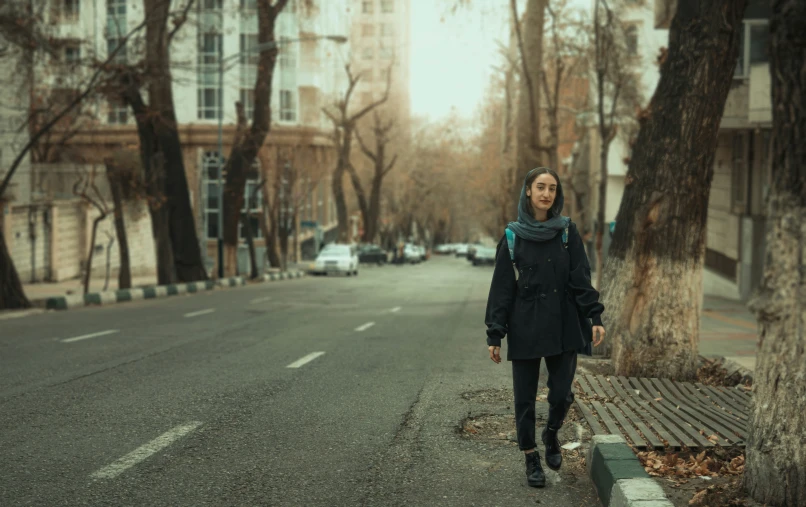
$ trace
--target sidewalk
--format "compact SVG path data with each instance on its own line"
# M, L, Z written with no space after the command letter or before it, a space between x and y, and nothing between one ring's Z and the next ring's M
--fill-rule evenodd
M755 317L744 303L706 295L700 322L700 337L699 352L702 356L709 357L722 356L752 371L755 367L758 335Z
M83 280L79 278L53 283L48 282L23 284L23 290L30 301L38 300L73 294L83 294ZM156 285L157 280L155 275L142 276L132 277L132 288L137 288ZM104 277L100 276L96 276L91 279L90 288L89 292L99 292L103 290L104 286ZM116 276L110 278L107 290L114 291L118 289L118 281Z

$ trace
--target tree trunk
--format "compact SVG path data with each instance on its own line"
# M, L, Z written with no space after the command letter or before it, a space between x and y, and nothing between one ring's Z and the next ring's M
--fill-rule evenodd
M649 107L649 117L643 121L628 170L625 189L617 218L618 224L604 269L604 306L615 314L605 313L608 336L612 341L614 366L618 375L688 379L694 376L698 349L706 218L714 156L720 122L735 66L745 1L725 0L704 3L693 0L680 0L670 29L668 55L661 67L661 77Z
M258 270L256 258L253 234L250 221L251 216L251 212L245 212L242 216L242 223L245 232L250 262L250 279L256 279L258 276Z
M277 243L277 226L274 218L274 212L267 203L266 197L264 197L263 214L263 218L261 224L265 239L266 245L266 255L270 266L275 267L280 267L281 263ZM268 186L264 184L264 196L268 196Z
M225 250L230 252L228 258L233 259L232 253L237 251L238 239L238 226L243 205L247 171L252 167L259 151L271 128L271 108L272 82L278 51L276 47L260 52L257 75L254 87L254 98L253 119L248 133L242 137L238 143L234 143L225 167L226 180L223 204L224 238ZM275 20L286 4L288 0L279 0L275 5L265 2L257 2L258 28L258 44L268 44L275 42ZM231 262L225 262L225 273L233 274L235 267Z
M93 222L89 247L89 251L87 254L86 269L83 282L83 294L86 295L89 291L89 287L91 279L92 263L94 258L95 244L98 226L101 221L106 218L106 214L102 213L101 215L95 218Z
M343 134L344 138L341 145L336 168L334 171L331 183L333 197L335 204L337 214L338 230L338 241L346 243L349 239L349 218L343 186L343 177L350 160L350 147L352 140L349 128L345 128Z
M528 0L522 25L520 38L521 76L518 98L516 150L517 167L515 180L513 186L513 200L510 206L517 217L517 203L526 174L530 170L543 165L543 158L539 149L540 143L540 77L542 72L544 23L546 0Z
M158 151L163 156L165 175L165 202L175 273L179 282L189 282L207 279L193 215L178 131L172 92L172 79L170 67L169 34L170 3L163 0L144 0L145 12L149 13L146 26L146 73L149 77L148 88L150 119Z
M366 233L369 220L369 204L362 184L359 176L353 164L351 162L348 166L348 170L354 190L355 190L364 227L364 232ZM362 238L366 236L363 234Z
M125 103L131 107L136 123L139 142L139 150L147 194L152 230L152 236L154 240L158 285L168 285L176 281L172 247L168 225L167 209L164 205L165 196L164 181L163 158L159 152L158 144L149 110L142 97L137 80L131 73L126 73L121 76L121 96Z
M744 484L751 496L760 503L778 506L806 506L806 454L802 451L806 437L806 330L803 325L806 312L806 273L804 269L806 246L806 151L802 148L806 131L806 84L803 79L803 63L806 59L806 47L803 43L803 27L806 22L806 6L798 0L776 0L772 2L770 64L772 107L772 155L771 160L773 183L768 204L768 228L764 281L759 295L751 304L759 323L759 346L754 384L754 402L746 453Z
M112 164L108 163L106 165L107 176L113 201L114 209L114 223L116 231L116 235L119 245L119 252L120 264L118 278L118 289L130 289L132 284L131 277L131 270L130 255L124 218L124 207L121 186L121 180L119 176L118 171Z
M31 304L25 295L22 284L11 257L4 236L11 231L0 230L0 310L19 309L31 308Z
M603 282L603 267L604 263L603 252L603 236L605 228L605 216L607 200L607 187L609 170L608 166L609 148L613 138L606 132L600 135L601 142L600 149L600 159L599 163L600 171L598 186L598 202L595 245L596 253L596 260L595 264L597 289L601 290ZM601 126L601 130L607 130L607 129Z
M383 172L379 175L377 171L373 180L370 197L369 210L365 224L364 229L365 234L363 240L367 243L373 243L377 236L380 217L381 195L383 180Z

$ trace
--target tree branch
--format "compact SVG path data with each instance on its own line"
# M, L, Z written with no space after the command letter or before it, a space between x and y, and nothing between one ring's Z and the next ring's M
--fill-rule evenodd
M105 71L106 66L113 61L117 54L131 36L142 29L146 24L149 18L146 18L123 38L123 41L109 54L107 58L97 69L86 86L83 92L79 94L63 109L49 121L32 135L13 161L0 186L0 198L3 196L9 185L12 177L26 155L30 150L46 132L54 126L88 96L95 90L96 83L100 77Z
M374 162L377 162L377 156L368 149L363 140L359 132L358 127L353 131L362 151L368 158Z
M530 124L532 131L530 138L530 144L535 147L539 135L537 121L534 92L534 88L531 77L528 70L523 39L520 26L520 21L518 17L516 0L510 0L510 5L519 51L523 77L526 83L530 108Z
M173 38L178 31L186 22L188 18L188 14L193 5L196 0L189 0L185 6L181 11L181 13L173 18L174 28L169 32L168 37L168 44L171 43Z

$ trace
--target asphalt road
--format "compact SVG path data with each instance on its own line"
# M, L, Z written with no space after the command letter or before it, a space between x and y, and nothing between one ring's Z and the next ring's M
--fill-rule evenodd
M32 505L237 506L262 505L518 505L583 506L599 504L583 468L570 464L558 474L550 472L550 485L542 490L526 487L522 455L510 441L466 437L460 430L465 417L489 414L512 415L509 364L494 365L487 356L482 321L492 267L474 268L461 258L439 257L415 266L365 267L359 277L313 277L177 297L42 314L0 321L0 506ZM478 401L468 392L502 392L498 400ZM566 440L575 438L570 423L564 429Z

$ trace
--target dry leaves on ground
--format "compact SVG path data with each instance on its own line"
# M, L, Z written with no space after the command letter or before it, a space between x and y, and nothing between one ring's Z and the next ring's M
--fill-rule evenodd
M707 455L705 451L682 459L678 453L660 454L655 451L644 451L636 454L649 475L659 477L691 478L696 477L713 477L725 475L741 475L744 470L744 455L740 455L730 460L724 460Z
M710 486L695 493L688 503L689 506L696 507L739 507L748 505L747 500L740 484L741 479L737 476L734 480L728 483Z

